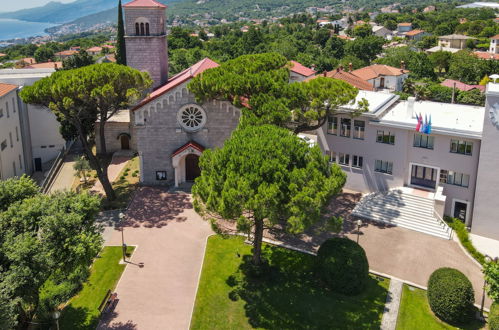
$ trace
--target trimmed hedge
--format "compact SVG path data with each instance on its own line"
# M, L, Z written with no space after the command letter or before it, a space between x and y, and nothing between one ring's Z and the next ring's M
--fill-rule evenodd
M430 307L434 314L442 320L451 323L465 323L471 320L473 316L474 291L471 283L465 275L456 269L450 268L440 268L433 272L428 281L428 299Z
M347 238L336 237L327 240L320 246L317 256L317 269L318 275L322 280L331 290L347 295L356 295L363 291L369 278L369 267L367 258L364 249L355 242Z
M489 325L489 329L492 330L499 330L499 302L496 302L492 304L489 315L489 321L488 319Z
M484 255L479 252L473 245L469 237L468 231L463 222L458 219L445 216L444 219L447 223L456 233L461 243L470 254L475 259L482 265L485 263L485 259Z

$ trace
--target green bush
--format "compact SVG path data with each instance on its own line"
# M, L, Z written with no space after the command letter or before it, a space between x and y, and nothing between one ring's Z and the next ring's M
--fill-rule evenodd
M455 324L458 323L465 323L471 320L473 316L474 291L471 283L465 275L456 269L448 268L440 268L433 272L428 281L428 299L430 307L436 316L444 321Z
M367 258L364 249L355 242L347 238L336 237L327 240L320 246L317 256L317 272L322 281L332 290L347 295L356 295L363 291L369 278L369 267Z
M451 88L437 84L429 84L428 88L431 94L431 99L434 101L439 102L450 103L452 100L452 88Z
M489 315L489 321L488 319L489 325L489 329L492 330L499 330L499 302L496 302L492 304Z
M473 245L469 237L468 229L467 230L464 223L458 219L445 216L444 219L447 223L456 233L461 243L464 247L471 255L474 258L482 265L485 263L485 259L484 255L479 252Z

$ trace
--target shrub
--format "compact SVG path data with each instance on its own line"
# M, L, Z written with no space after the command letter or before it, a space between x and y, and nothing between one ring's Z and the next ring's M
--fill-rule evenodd
M473 315L474 290L471 283L465 275L456 269L448 268L440 268L433 272L428 281L428 300L431 308L435 315L444 321L451 323L465 323L471 319Z
M445 216L444 219L447 223L456 233L461 243L464 247L471 255L474 258L482 265L485 263L485 259L484 255L479 252L473 245L469 237L469 234L464 223L458 219Z
M489 325L489 329L492 330L499 330L499 302L496 302L492 304L489 315L489 321L488 319Z
M334 291L348 295L353 295L358 294L364 289L369 278L369 267L367 258L364 249L355 242L347 238L336 237L326 240L319 248L317 256L317 269L318 275L328 287Z
M431 94L431 99L434 101L441 102L450 103L452 99L452 88L451 88L437 84L432 84L428 86L428 88Z
M132 175L132 177L137 177L137 173L135 172L133 172Z

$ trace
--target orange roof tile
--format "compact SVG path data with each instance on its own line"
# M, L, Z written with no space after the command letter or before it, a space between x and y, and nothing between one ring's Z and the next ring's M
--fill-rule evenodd
M326 78L327 77L341 80L359 89L364 90L372 91L374 89L372 85L366 81L356 76L350 72L343 70L339 68L338 69L325 73ZM308 81L314 79L322 75L318 75L305 80Z
M36 69L45 68L62 68L62 62L58 61L60 62L51 62L39 63L31 64L25 67L26 68Z
M59 56L69 56L74 55L78 53L78 51L72 50L65 50L67 51L63 51L55 53L54 55Z
M410 31L406 33L406 36L414 36L425 32L425 31L420 29L417 29Z
M8 56L6 55L8 54L1 53L0 52L0 57Z
M32 64L36 63L36 60L33 58L24 58L20 61L22 61L28 64Z
M96 47L92 47L88 49L87 50L87 51L94 52L98 52L102 51L102 47L94 46Z
M122 6L125 7L152 7L163 8L167 8L167 6L160 3L156 1L152 0L135 0L131 2L124 5Z
M353 71L352 73L357 76L366 81L381 76L398 76L409 72L408 70L392 67L387 65L377 64L369 66L359 69Z
M494 35L496 36L491 37L491 39L499 39L499 35Z
M0 84L0 97L1 97L18 88L18 86L16 85L1 83Z
M499 54L493 54L486 52L482 52L476 51L472 53L478 57L478 58L488 60L499 60Z
M308 77L315 74L317 72L305 66L298 62L294 61L290 61L291 65L290 69L291 71L306 77Z
M412 26L412 23L404 22L403 23L399 23L396 25L401 26Z
M219 67L219 64L208 58L205 58L192 66L177 74L172 77L168 80L166 84L160 87L154 91L147 97L143 100L134 108L131 110L133 111L150 102L160 96L166 93L170 90L179 85L189 80L207 70L211 68Z

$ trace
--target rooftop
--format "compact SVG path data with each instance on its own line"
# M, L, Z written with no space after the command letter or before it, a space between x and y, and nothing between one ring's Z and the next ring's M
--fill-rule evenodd
M425 31L420 29L416 29L411 31L410 31L406 33L406 36L413 36L423 33L425 33Z
M410 72L407 70L386 65L379 64L375 64L369 66L352 71L352 75L353 74L361 78L361 79L368 80L376 78L380 76L397 76L408 73Z
M452 35L440 36L439 35L438 39L444 39L457 40L461 40L476 39L476 38L464 35L454 34L450 34Z
M462 91L468 91L474 89L478 89L482 91L485 91L485 86L481 85L471 85L455 80L449 79L445 79L440 85L452 88L455 86L458 89Z
M396 25L401 26L412 26L412 23L406 22L401 22L403 23L399 23Z
M130 122L130 114L129 116L130 111L126 109L122 110L117 111L113 116L111 116L107 121L107 122L122 123L122 122L126 123Z
M134 0L122 6L125 7L150 7L163 8L167 8L167 6L160 3L156 1L152 0Z
M380 125L397 127L411 129L415 129L417 122L415 114L420 114L424 117L431 118L432 128L432 132L447 135L456 135L471 138L481 138L483 127L483 118L485 109L484 107L426 101L414 101L413 111L409 109L410 100L397 102L380 120Z
M291 69L291 71L306 77L308 77L313 75L317 72L305 66L298 62L294 61L290 61L291 63L290 71Z
M343 70L339 68L337 69L326 73L327 78L328 77L342 80L357 88L361 90L366 90L371 91L374 89L372 85L366 81L355 75L350 72Z
M47 62L43 63L39 63L31 64L25 67L25 68L29 69L33 69L50 68L62 68L62 62Z
M367 100L368 104L368 112L364 114L378 116L391 105L399 99L398 95L382 92L367 91L361 90L358 94L354 102L340 107L343 110L348 110L346 111L356 110L358 102L363 99Z
M12 91L18 88L18 86L16 85L1 83L0 84L0 97L6 95Z

